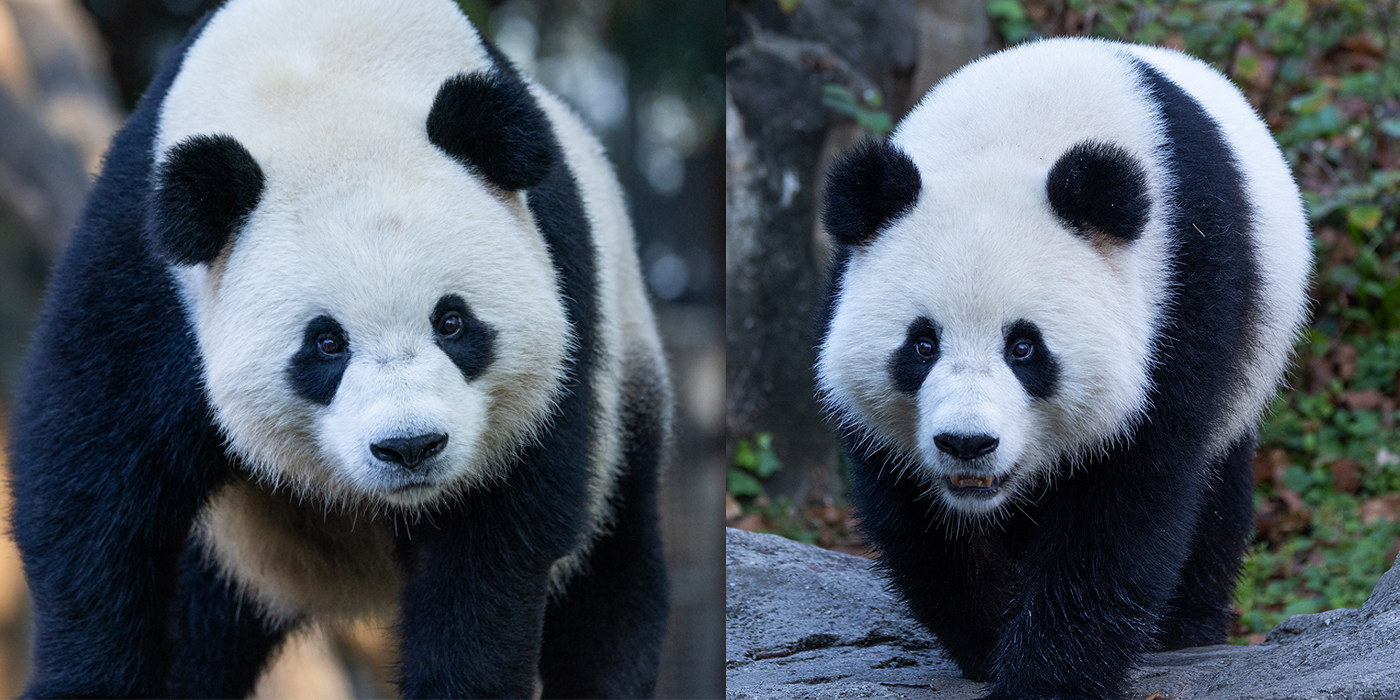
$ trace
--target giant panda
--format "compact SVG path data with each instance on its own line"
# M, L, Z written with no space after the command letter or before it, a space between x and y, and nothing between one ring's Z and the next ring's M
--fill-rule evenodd
M1225 637L1235 581L1252 521L1251 472L1258 422L1286 369L1306 307L1311 245L1298 190L1271 135L1236 88L1209 66L1174 50L1065 38L1022 45L976 61L938 83L883 143L865 143L846 154L829 170L822 222L837 245L817 361L818 386L850 456L857 514L894 588L969 679L990 682L990 698L1122 698L1125 673L1146 651L1218 643Z
M658 470L668 455L671 389L619 185L599 145L561 102L521 76L448 0L232 0L200 21L170 56L112 145L71 244L56 269L14 417L12 524L33 596L34 650L30 697L240 697L249 693L268 658L289 632L314 621L365 618L394 624L400 657L397 683L407 697L638 697L653 692L668 603L656 501Z

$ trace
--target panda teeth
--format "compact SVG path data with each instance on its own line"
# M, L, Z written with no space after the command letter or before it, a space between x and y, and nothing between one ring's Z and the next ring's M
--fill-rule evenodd
M945 477L948 483L952 488L961 490L964 489L995 490L1000 484L1000 480L992 476L982 476L963 474L960 474L948 477Z

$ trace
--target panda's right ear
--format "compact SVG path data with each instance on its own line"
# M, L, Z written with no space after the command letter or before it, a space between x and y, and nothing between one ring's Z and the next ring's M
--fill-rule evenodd
M509 191L527 190L542 182L554 166L559 150L550 124L528 88L504 57L493 51L497 61L496 69L489 72L461 74L449 78L440 86L425 124L430 142L495 185Z
M1151 201L1148 194L1147 177L1142 165L1123 148L1102 142L1086 141L1074 145L1064 153L1052 167L1047 176L1046 189L1047 198L1055 214L1077 234L1091 239L1102 238L1123 243L1131 243L1142 235L1149 216Z
M250 153L233 137L226 135L196 135L188 138L174 146L154 171L145 232L147 243L156 254L174 264L190 265L210 262L217 256L259 202L264 188L264 174Z
M823 226L842 245L865 245L873 241L881 230L912 208L916 202L921 188L921 176L916 166L904 152L887 144L866 141L860 144L834 163L828 174L822 218Z

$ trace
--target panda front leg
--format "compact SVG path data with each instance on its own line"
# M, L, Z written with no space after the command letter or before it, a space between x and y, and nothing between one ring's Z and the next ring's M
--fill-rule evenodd
M399 689L404 698L534 698L549 578L549 561L540 557L541 547L529 539L529 527L514 522L509 510L469 503L450 513L438 513L410 526L400 525L399 544L408 574L401 597ZM500 488L484 496L502 495L509 488Z
M222 574L195 539L191 539L181 558L179 590L171 613L170 641L172 658L167 698L245 698L252 692L272 653L284 640L292 626L266 619L259 607Z
M102 417L106 424L63 416L77 401L60 410L41 411L45 397L30 396L30 405L17 417L12 466L14 502L12 529L21 553L34 607L33 672L25 695L32 697L161 697L167 695L167 619L176 583L179 556L197 509L226 465L218 437L199 406L174 405L175 419L158 420L116 407ZM73 442L72 424L84 426L89 432ZM54 415L62 419L58 430L47 420Z
M668 611L668 590L657 506L657 485L665 432L654 416L633 415L628 418L632 440L624 459L623 475L612 503L614 519L611 529L594 543L588 560L567 584L563 593L552 597L547 610L540 667L544 698L639 698L652 696L656 682Z
M910 608L911 615L936 635L943 649L969 679L981 681L993 680L993 653L1015 596L1016 569L1000 540L973 528L961 528L919 477L901 468L887 452L877 450L871 454L851 451L854 494L862 530L880 553L877 566L890 578ZM1024 514L1016 514L999 523L999 533L1016 531Z
M1187 554L1207 471L1205 460L1183 448L1174 456L1168 448L1150 456L1127 454L1080 470L1057 485L1053 497L1045 499L1036 517L1040 526L1021 560L1018 611L1001 633L994 661L995 676L988 700L1025 700L1037 698L1115 700L1123 697L1125 672L1153 646L1152 631L1175 586Z
M1252 462L1256 453L1256 437L1251 433L1239 439L1213 467L1193 535L1191 548L1175 592L1165 608L1157 636L1162 648L1173 649L1224 643L1227 637L1237 580L1248 538L1254 522Z
M87 516L72 513L45 519L17 511L15 531L23 553L33 604L33 671L24 697L163 697L166 691L165 615L175 575L176 549L135 535L130 530L161 529L152 517L114 527L94 510ZM31 534L35 528L63 534L46 537ZM30 511L32 501L17 499L18 508Z

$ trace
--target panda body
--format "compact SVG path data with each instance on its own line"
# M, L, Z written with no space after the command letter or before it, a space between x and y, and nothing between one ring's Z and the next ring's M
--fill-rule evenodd
M1068 38L1023 45L974 62L938 84L900 124L887 145L862 145L832 168L823 222L838 244L817 367L819 387L853 459L854 500L882 563L918 618L933 630L968 676L992 682L992 697L1118 697L1125 669L1147 649L1221 642L1252 511L1250 470L1257 423L1286 368L1297 331L1305 319L1310 242L1298 192L1266 128L1233 85L1206 65L1171 50Z
M37 604L34 695L244 695L283 636L308 619L374 616L397 624L402 646L401 689L412 696L620 696L651 692L667 606L654 503L657 473L667 453L671 396L659 339L644 292L622 194L600 146L563 103L527 81L447 2L236 0L196 24L116 138L71 248L57 271L15 420L15 529ZM100 341L87 355L68 350L79 338Z

